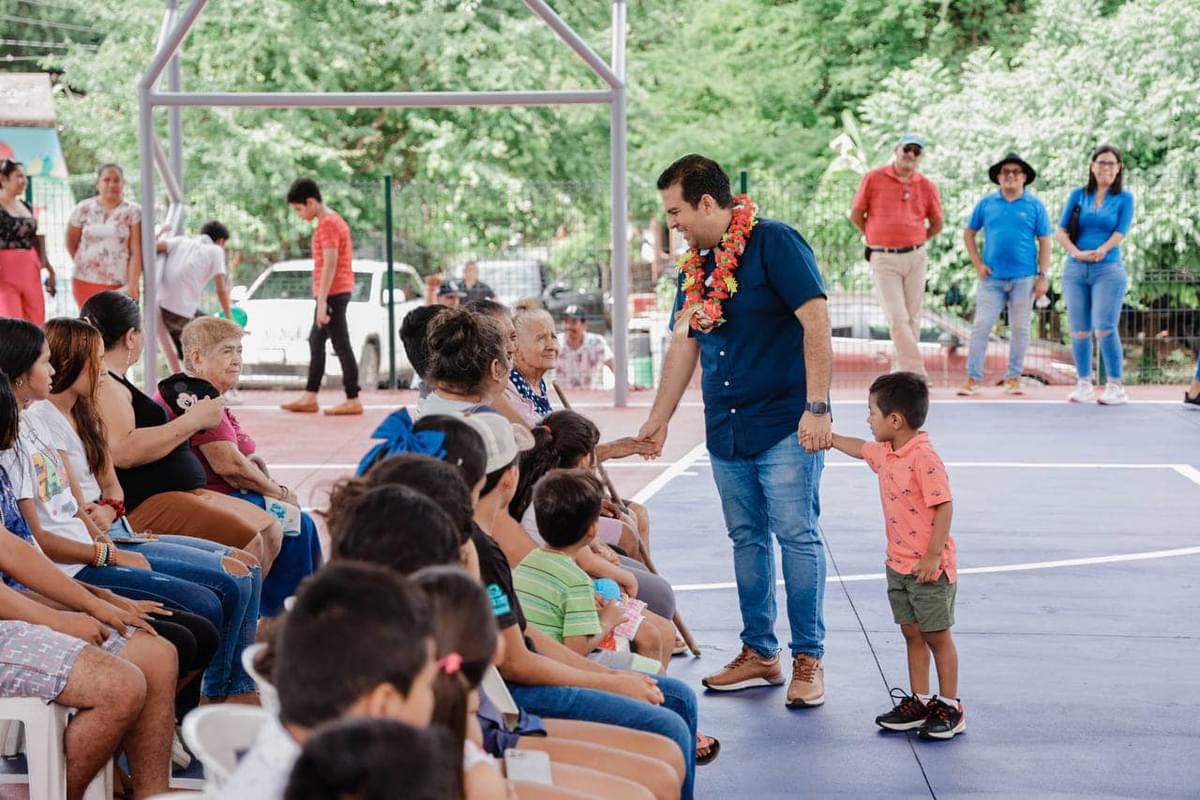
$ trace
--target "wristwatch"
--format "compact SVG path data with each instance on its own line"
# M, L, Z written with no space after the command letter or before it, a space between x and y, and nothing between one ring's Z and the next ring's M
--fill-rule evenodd
M810 413L820 416L826 415L830 412L830 407L828 403L824 401L810 401L806 403L805 410Z

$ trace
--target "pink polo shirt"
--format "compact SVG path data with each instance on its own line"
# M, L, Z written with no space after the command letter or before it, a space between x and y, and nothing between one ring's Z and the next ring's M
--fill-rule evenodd
M887 566L902 574L911 574L931 544L936 507L952 500L947 474L943 463L933 448L926 433L920 432L897 451L887 442L869 442L863 445L863 458L878 476L887 540ZM940 567L951 583L956 582L956 546L953 536L948 536L940 561Z

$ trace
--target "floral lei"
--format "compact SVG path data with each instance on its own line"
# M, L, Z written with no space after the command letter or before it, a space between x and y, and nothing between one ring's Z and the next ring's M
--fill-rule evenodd
M746 193L735 198L732 219L728 228L714 254L714 269L706 280L703 268L705 259L696 248L691 248L680 257L678 267L685 276L681 287L686 297L686 307L700 305L700 312L712 322L712 328L726 322L722 309L722 302L732 297L738 290L738 284L734 276L751 231L757 223L757 207ZM690 320L690 328L701 330L699 319L694 314Z

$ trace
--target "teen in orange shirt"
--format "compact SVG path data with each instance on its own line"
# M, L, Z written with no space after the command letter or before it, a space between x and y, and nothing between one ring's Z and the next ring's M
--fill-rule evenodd
M875 442L833 434L833 447L852 457L864 459L878 477L887 538L887 589L894 617L905 637L912 695L904 695L894 709L876 718L876 723L886 729L900 731L918 728L922 739L949 739L965 730L965 718L957 687L958 662L956 647L951 634L956 593L956 545L950 534L952 500L945 467L922 430L929 406L929 390L922 376L902 372L881 376L871 385L868 420ZM929 694L929 667L931 652L938 676L938 695Z
M316 302L314 321L310 334L310 362L305 392L297 400L281 405L284 410L314 414L319 408L317 396L324 375L326 342L330 340L341 365L346 401L324 410L326 415L359 415L364 412L359 398L358 367L350 341L346 315L354 283L351 261L352 245L350 231L342 217L324 204L318 185L311 178L299 178L292 183L287 194L287 202L305 222L316 221L312 239L312 251L314 259L313 292Z

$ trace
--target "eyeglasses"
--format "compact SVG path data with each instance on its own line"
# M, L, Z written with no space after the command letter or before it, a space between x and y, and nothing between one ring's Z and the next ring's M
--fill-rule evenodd
M912 144L908 144L903 147L903 152L907 154L917 156L919 157L922 153L922 148L918 145Z
M1014 167L1010 168L1002 168L999 174L1002 176L1015 176L1024 174L1024 170L1019 167Z
M1120 162L1112 160L1098 160L1093 162L1096 166L1105 167L1116 167L1120 165Z

